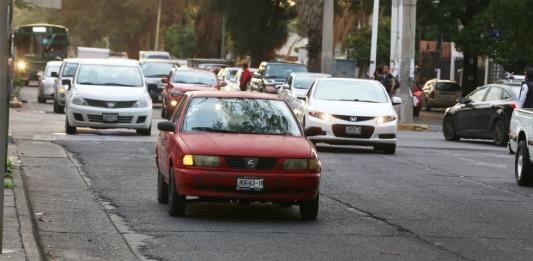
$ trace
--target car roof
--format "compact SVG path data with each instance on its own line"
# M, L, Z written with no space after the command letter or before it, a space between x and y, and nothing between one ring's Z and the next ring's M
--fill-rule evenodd
M138 62L137 60L129 59L116 59L110 58L112 59L84 59L80 60L80 63L84 64L103 65L108 65L127 66L138 66Z
M375 80L367 79L351 78L347 78L333 77L331 78L322 78L318 80L323 81L349 81L365 83L379 83Z
M328 78L332 76L330 74L320 73L304 72L293 72L292 74L295 76L312 76Z
M67 58L62 60L64 61L62 62L79 62L83 60L84 60L89 58Z
M254 92L235 92L215 91L194 91L189 93L192 97L196 97L229 98L239 98L258 99L279 100L283 100L277 95Z
M179 64L179 61L174 60L170 59L159 59L151 58L147 58L145 59L141 59L140 58L139 63L160 63L175 64Z
M49 61L48 60L47 65L58 65L60 66L63 62L64 61Z
M145 54L169 54L169 52L163 51L157 51L143 50L145 51L140 51L140 53Z

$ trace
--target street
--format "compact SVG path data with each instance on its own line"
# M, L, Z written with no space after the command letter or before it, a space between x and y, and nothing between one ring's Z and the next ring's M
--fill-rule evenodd
M265 205L238 206L233 204L204 203L190 204L185 218L173 218L168 215L166 205L158 204L156 198L157 171L154 156L155 141L158 131L153 127L151 138L138 136L132 130L102 130L80 129L77 135L64 135L64 115L52 113L52 104L36 104L37 89L29 87L23 89L21 97L29 102L20 109L12 109L10 126L18 141L20 156L25 163L24 171L34 211L40 214L37 222L38 230L45 251L51 259L64 260L293 260L530 260L533 253L532 199L533 189L516 185L513 175L515 158L503 147L497 147L486 141L447 142L439 129L429 132L399 132L397 153L391 156L374 153L371 149L344 146L340 147L318 144L317 148L322 164L322 175L320 191L320 211L317 221L301 221L296 207L282 208ZM438 126L442 112L422 112L421 119L429 119L426 124ZM160 120L160 109L154 109L154 127Z

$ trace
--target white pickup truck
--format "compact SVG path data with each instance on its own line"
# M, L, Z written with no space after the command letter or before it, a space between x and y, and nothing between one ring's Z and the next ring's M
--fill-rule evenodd
M512 116L510 125L509 134L510 139L509 144L509 149L511 153L516 152L515 163L515 178L518 185L523 186L533 186L533 158L531 157L533 154L533 110L531 107L526 109L515 109Z

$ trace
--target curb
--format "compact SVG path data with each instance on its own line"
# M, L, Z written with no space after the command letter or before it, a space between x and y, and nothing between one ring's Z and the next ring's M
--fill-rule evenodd
M418 124L398 124L398 130L407 131L417 131L421 132L426 131L432 131L432 127L430 125Z
M44 261L46 260L37 229L37 224L31 204L28 190L24 180L22 167L19 166L13 170L13 176L15 201L20 227L20 232L22 244L26 255L26 260L31 261Z

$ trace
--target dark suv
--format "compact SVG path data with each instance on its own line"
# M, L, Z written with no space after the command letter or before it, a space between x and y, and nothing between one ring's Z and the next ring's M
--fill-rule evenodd
M258 72L254 74L250 84L252 91L255 91L271 93L277 93L277 86L284 83L291 73L296 72L308 72L306 65L294 63L274 62L262 62L258 68Z

